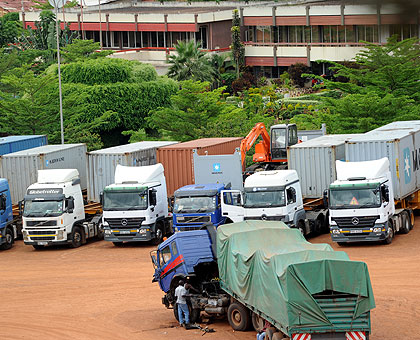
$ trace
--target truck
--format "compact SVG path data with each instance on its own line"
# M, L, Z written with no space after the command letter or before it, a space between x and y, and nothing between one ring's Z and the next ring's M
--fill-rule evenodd
M38 170L38 181L27 188L23 203L20 208L22 217L22 232L25 245L31 245L38 250L50 245L69 244L71 247L76 248L86 243L88 238L103 238L103 232L101 224L101 215L100 208L92 210L90 206L85 206L81 189L79 173L77 169L54 169L50 170Z
M165 294L161 302L168 308L173 308L175 317L178 318L174 291L180 280L186 281L193 287L187 296L191 322L196 322L202 314L217 317L227 317L230 326L237 331L246 331L252 327L258 331L262 329L265 319L273 326L267 331L268 339L281 339L285 337L292 339L368 339L371 331L370 312L375 306L368 269L366 263L350 260L345 252L335 251L328 244L310 244L298 230L287 227L284 223L276 221L244 221L237 223L219 226L217 232L212 225L207 225L207 230L200 230L176 233L159 245L156 251L152 251L151 256L155 270L153 279Z
M17 231L15 223L14 225L14 220L12 208L11 197L10 191L7 179L0 178L0 250L6 250L12 248L14 241L17 237Z
M225 222L226 218L222 215L221 206L221 194L222 190L230 189L230 185L225 186L224 184L212 183L208 184L200 184L184 186L175 191L174 196L173 219L173 227L174 231L186 231L199 229L203 227L204 223L210 222L217 227Z
M116 246L121 246L126 242L151 241L155 244L159 244L162 240L164 236L172 233L171 216L168 210L168 201L165 176L163 165L159 163L154 165L135 167L137 166L129 166L117 165L115 172L115 183L106 186L101 194L101 200L103 208L103 216L104 240L112 242Z
M325 194L329 201L330 231L332 239L342 245L349 242L361 242L382 241L386 244L390 244L396 233L408 234L414 225L414 210L418 208L420 201L420 176L418 151L420 147L420 121L409 121L405 122L394 122L349 140L345 144L346 162L337 163L337 181L333 182Z
M327 228L327 218L328 208L323 203L309 207L305 210L303 203L302 192L298 175L295 170L272 170L257 172L247 177L244 183L244 191L236 190L222 190L223 199L221 204L222 210L222 215L226 218L228 223L239 222L245 220L257 220L282 221L292 228L296 228L300 230L303 235L320 232Z

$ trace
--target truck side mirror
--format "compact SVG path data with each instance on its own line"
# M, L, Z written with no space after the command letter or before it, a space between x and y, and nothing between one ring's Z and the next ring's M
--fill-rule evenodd
M69 213L73 213L74 209L74 198L72 197L70 197L66 199L67 203L66 201L67 207L67 212Z
M1 194L0 199L0 210L2 211L6 209L6 196L3 192L3 194Z
M101 191L99 195L100 199L100 203L102 206L103 208L104 204L104 193L102 192Z
M323 202L324 208L327 208L328 206L328 189L326 189L325 191L324 189L323 196Z
M155 189L151 189L150 192L150 205L152 206L156 206L157 202L157 191Z

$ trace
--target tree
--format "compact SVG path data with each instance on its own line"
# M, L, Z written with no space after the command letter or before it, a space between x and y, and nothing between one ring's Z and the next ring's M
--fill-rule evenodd
M9 44L14 43L16 39L20 34L22 32L22 28L21 24L19 20L19 13L6 13L4 16L0 17L0 47L4 47Z
M63 47L61 57L62 55L62 61L65 63L84 61L95 59L102 58L113 53L112 51L98 51L100 48L100 43L98 42L95 43L93 40L87 40L75 39L72 43L67 45L68 46Z
M205 52L200 50L200 43L196 43L192 41L187 42L179 41L175 46L176 55L170 55L166 63L170 64L168 72L168 76L179 81L187 80L191 79L197 81L204 81L213 82L213 72L210 64Z
M225 84L222 84L224 79L229 79L229 76L225 75L234 73L234 66L232 61L227 54L221 54L215 53L210 56L209 61L213 71L213 79L214 77L213 87L216 88Z
M177 93L171 96L172 107L160 108L151 112L147 120L150 125L162 131L166 134L173 140L186 141L202 137L205 133L208 124L210 120L217 117L223 111L234 109L234 105L229 105L222 101L223 86L210 92L210 83L206 82L196 82L189 80L181 82L181 86Z
M305 78L302 77L303 74L307 74L310 70L310 68L306 65L302 63L296 63L294 64L289 66L287 71L290 77L294 84L299 86L300 87L304 87L305 82Z
M232 26L231 30L232 42L231 51L232 49L232 56L235 63L236 68L237 78L239 78L240 72L240 68L243 66L245 54L245 49L240 36L241 35L240 30L240 22L239 13L236 8L233 12Z

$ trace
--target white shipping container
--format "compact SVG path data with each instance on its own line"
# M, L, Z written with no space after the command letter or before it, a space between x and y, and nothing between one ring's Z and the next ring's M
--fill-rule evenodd
M85 144L66 144L62 145L47 145L0 156L0 177L7 179L11 190L12 203L16 204L23 199L27 188L32 184L37 182L38 170L47 169L76 169L79 171L82 189L87 189L87 150Z
M178 142L166 141L144 141L142 142L134 143L93 151L88 154L88 201L99 202L100 197L100 192L108 185L114 183L115 168L118 164L126 166L138 166L153 165L157 163L156 150L161 147L176 144Z
M288 148L288 168L297 171L301 183L302 195L305 198L319 198L323 196L324 190L328 188L331 183L336 180L335 160L345 160L345 142L353 137L360 136L359 134L341 134L339 135L326 135L301 143L292 146Z
M361 161L376 160L385 157L389 159L392 178L394 195L396 199L402 199L419 190L420 186L420 160L419 156L420 148L420 125L416 120L417 124L409 124L409 122L397 122L369 132L360 137L351 139L346 142L346 161Z

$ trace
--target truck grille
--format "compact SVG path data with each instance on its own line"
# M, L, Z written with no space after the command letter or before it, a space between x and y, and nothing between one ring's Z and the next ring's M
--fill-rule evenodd
M243 220L259 220L276 221L283 221L285 216L247 216L243 218L245 219Z
M30 236L35 235L49 235L57 233L55 232L57 231L47 230L29 230L29 232Z
M38 220L36 221L26 221L26 226L30 227L35 226L43 227L46 226L57 226L57 220Z
M354 319L353 318L354 313L358 297L354 295L338 293L336 292L323 292L323 293L312 295L330 322L333 324L336 331L365 330L369 330L369 313L362 314L358 318Z
M32 241L48 241L53 240L56 238L53 236L47 236L43 237L36 237L32 238Z
M127 229L138 228L142 223L145 219L144 217L139 217L141 218L108 218L104 220L109 224L110 228Z
M375 221L380 218L378 217L380 216L367 216L363 217L335 217L331 219L336 222L338 226L338 227L345 228L357 228L372 227L375 225Z
M211 216L207 216L176 216L176 219L177 223L181 224L194 223L200 223L211 222Z

